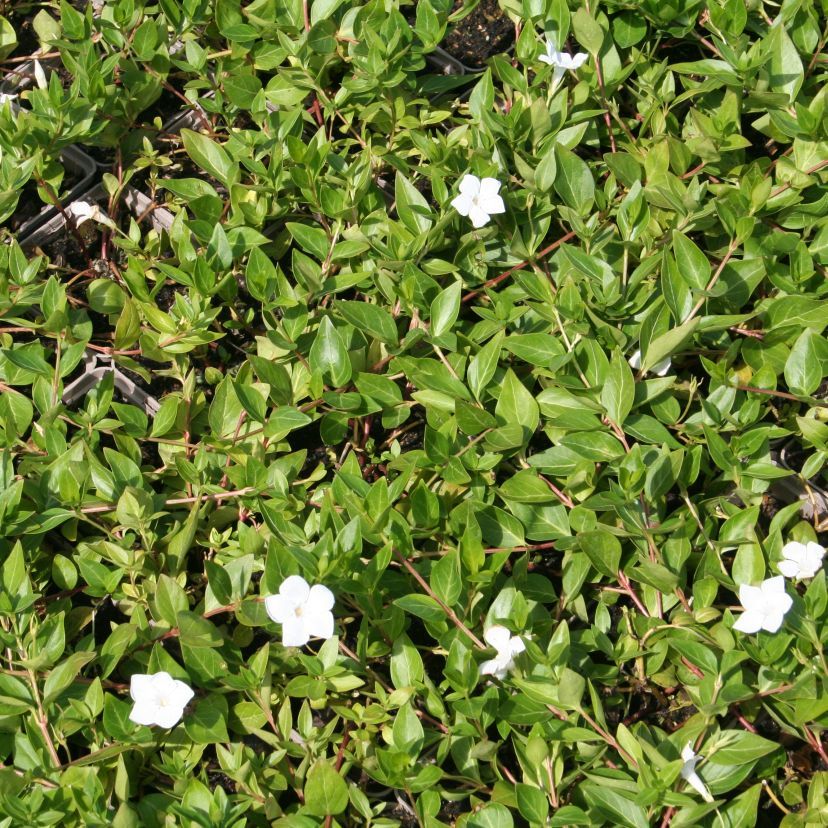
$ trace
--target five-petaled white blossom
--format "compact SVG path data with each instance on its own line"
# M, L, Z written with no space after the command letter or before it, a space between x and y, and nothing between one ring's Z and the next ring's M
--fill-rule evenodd
M514 657L525 650L525 642L518 636L512 636L508 629L499 625L492 625L484 633L484 639L497 653L495 658L484 662L480 668L481 675L492 675L502 680L514 666Z
M168 672L163 671L153 674L135 674L130 677L130 694L134 702L133 708L129 715L130 720L138 724L150 726L155 725L165 728L173 728L182 717L184 709L194 696L194 692L185 682L175 679Z
M792 606L793 600L785 591L785 582L781 575L764 580L759 586L739 585L739 599L745 610L733 625L733 629L746 633L755 633L763 629L769 632L777 632L781 626L785 615Z
M783 560L777 564L778 571L787 577L794 579L801 579L812 578L820 571L826 551L824 547L815 542L802 543L795 541L791 541L784 546L782 550Z
M267 596L264 603L267 613L272 620L282 625L282 642L285 647L294 646L301 647L308 643L311 637L330 638L334 630L334 618L331 611L335 601L333 593L323 585L310 586L305 579L298 575L288 576L281 585L278 594Z
M553 77L552 82L555 86L561 79L567 71L575 71L581 67L588 59L588 55L584 53L579 53L572 55L557 50L551 40L546 39L546 53L540 55L538 59L542 62L549 64L553 67Z
M480 228L489 222L491 215L505 212L505 207L502 197L498 194L501 184L496 178L486 177L482 179L470 174L466 174L459 183L459 195L452 200L451 204L461 216L468 216L475 228Z
M672 363L670 357L669 356L657 363L650 368L648 371L654 373L658 376L664 376L670 371ZM642 361L642 354L640 349L634 352L630 357L628 361L631 368L638 371L641 367Z
M702 797L705 802L713 802L713 798L709 790L695 770L696 764L700 761L700 757L694 752L691 743L687 743L681 752L681 757L684 763L680 772L681 777Z

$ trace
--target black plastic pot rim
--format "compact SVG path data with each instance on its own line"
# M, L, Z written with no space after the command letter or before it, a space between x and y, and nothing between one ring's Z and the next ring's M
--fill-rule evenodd
M60 159L63 166L79 173L82 177L59 203L64 206L80 198L93 184L94 179L98 174L98 165L94 160L75 145L64 148L60 153ZM22 225L17 232L17 239L25 239L55 217L60 215L60 211L55 205L45 204L39 213ZM19 109L12 101L12 106Z
M65 388L62 397L62 403L67 406L72 405L92 388L101 382L107 374L112 373L115 388L130 402L143 409L148 416L154 416L160 408L158 400L139 387L114 364L111 357L87 349L84 359L84 373Z
M96 184L65 205L63 212L55 210L55 215L24 238L19 239L19 243L22 248L29 248L46 243L66 226L67 216L66 210L72 203L83 202L101 203L110 197L102 184ZM121 201L136 217L146 215L150 218L153 228L158 232L169 231L175 217L171 212L160 206L154 206L153 200L133 187L127 185L121 193Z

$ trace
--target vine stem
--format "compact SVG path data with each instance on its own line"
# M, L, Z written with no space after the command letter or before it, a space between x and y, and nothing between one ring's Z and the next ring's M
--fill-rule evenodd
M423 589L432 599L436 601L443 611L460 631L461 631L473 642L476 647L482 650L487 649L486 645L462 622L456 614L449 606L439 599L426 581L407 559L394 549L394 554L397 559L415 579Z
M569 232L539 252L533 257L522 262L510 268L500 275L485 282L483 286L468 293L463 296L462 301L467 302L475 297L485 290L498 284L514 273L530 265L533 261L546 255L575 236L575 231L569 231Z
M197 496L169 499L165 501L165 506L170 506L188 504L199 502L218 501L228 498L247 495L255 491L255 487L247 487L245 488L226 492L222 492ZM84 514L104 513L105 512L113 511L117 508L117 504L100 504L93 506L83 507L80 511Z

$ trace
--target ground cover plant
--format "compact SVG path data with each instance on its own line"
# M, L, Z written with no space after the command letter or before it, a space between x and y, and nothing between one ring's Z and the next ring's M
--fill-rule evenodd
M631 826L799 826L828 824L828 593L823 560L828 527L828 344L828 148L826 94L828 24L824 2L741 0L369 0L94 0L0 3L0 826L140 826Z

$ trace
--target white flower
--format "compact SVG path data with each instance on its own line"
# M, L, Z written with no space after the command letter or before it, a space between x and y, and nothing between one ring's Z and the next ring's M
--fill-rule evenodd
M135 703L129 716L130 720L138 724L150 726L155 725L166 728L172 728L181 719L184 709L194 695L194 691L184 682L173 678L169 673L163 671L153 674L136 674L131 676L130 687L130 694Z
M575 71L583 65L588 59L588 55L584 53L580 53L573 55L557 51L554 46L551 40L546 39L546 54L539 55L539 60L554 67L552 84L556 85L564 75L566 71Z
M499 625L493 625L484 632L484 640L498 652L494 659L484 662L480 668L481 675L493 675L498 678L503 679L514 666L514 657L525 650L525 642L518 636L512 636L508 629Z
M47 89L48 85L45 73L38 59L35 59L34 64L34 74L37 85L40 89Z
M335 601L333 593L323 585L310 586L301 576L294 575L287 577L280 587L279 594L265 597L265 607L270 619L282 625L282 641L284 646L305 646L311 637L330 638L334 630L334 618L331 610Z
M459 195L452 200L451 204L461 215L470 217L474 227L479 228L488 223L492 214L505 213L505 207L502 197L498 194L501 184L497 179L487 177L482 179L470 174L465 174L459 185Z
M802 543L793 541L786 544L782 550L783 560L777 564L778 571L788 578L796 579L813 578L822 567L822 562L826 552L825 548L816 542Z
M89 220L93 220L98 223L103 224L115 230L116 226L112 219L103 212L98 205L83 201L76 201L71 203L65 208L65 212L71 216L74 220L76 227Z
M755 633L762 629L775 633L781 626L784 616L791 607L794 600L785 592L785 584L782 575L764 580L759 586L739 585L739 599L745 610L732 627L743 633Z
M670 371L671 365L671 358L667 357L651 367L649 371L663 377ZM635 370L640 370L642 362L642 354L640 349L634 352L630 357L628 361L629 365Z
M691 742L687 744L681 752L681 758L685 762L680 772L681 777L702 797L705 802L713 802L713 798L709 790L695 770L695 766L699 762L700 758L693 750Z
M0 93L0 105L4 104L4 103L13 101L18 97L17 94Z

